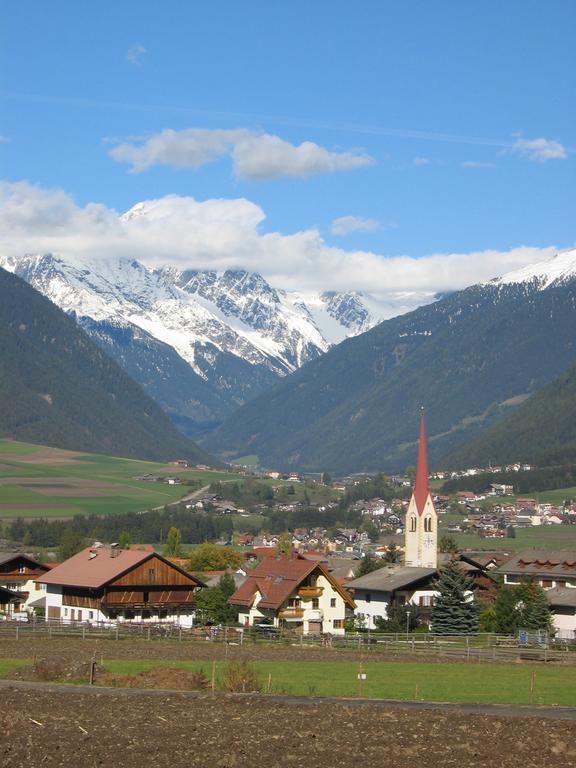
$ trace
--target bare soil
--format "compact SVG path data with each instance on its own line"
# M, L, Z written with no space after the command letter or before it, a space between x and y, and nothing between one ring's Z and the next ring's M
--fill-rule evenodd
M202 694L190 698L179 693L161 694L145 691L101 692L1 689L0 726L0 768L29 768L33 766L105 766L135 768L146 765L194 768L252 768L256 766L302 768L348 768L357 764L367 768L413 768L418 765L434 768L453 766L460 768L540 768L545 764L576 765L576 735L573 721L510 718L437 710L413 711L377 706L318 702L291 704L257 698Z

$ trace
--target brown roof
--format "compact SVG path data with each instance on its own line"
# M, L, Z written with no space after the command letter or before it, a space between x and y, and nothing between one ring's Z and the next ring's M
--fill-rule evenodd
M37 580L38 583L91 588L99 588L120 576L146 560L156 557L167 563L180 572L185 574L192 580L202 585L200 580L154 552L117 549L117 556L112 556L110 547L100 547L96 548L88 547L57 566Z
M246 580L230 598L229 603L247 606L251 604L257 590L263 596L257 606L264 608L278 609L305 578L316 570L323 574L351 607L355 607L351 597L320 563L298 558L294 558L289 560L282 558L273 559L267 558L260 563L248 576Z
M569 577L576 577L576 551L555 551L530 550L518 553L498 568L492 572L515 575L551 576L556 578Z

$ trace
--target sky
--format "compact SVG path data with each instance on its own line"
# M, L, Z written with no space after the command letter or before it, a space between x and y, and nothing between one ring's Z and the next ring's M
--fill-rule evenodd
M3 21L0 33L0 247L6 253L53 251L61 254L128 255L153 266L168 262L187 269L241 267L257 270L281 288L359 290L377 293L452 290L523 266L575 245L576 5L572 0L484 0L481 4L439 0L290 0L147 0L100 3L83 0L0 0ZM141 201L149 201L146 215L121 216Z

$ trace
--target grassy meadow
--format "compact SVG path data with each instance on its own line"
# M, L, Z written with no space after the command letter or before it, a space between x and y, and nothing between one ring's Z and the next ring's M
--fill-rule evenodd
M576 667L495 664L366 662L360 667L366 678L361 684L358 680L359 666L358 662L338 661L255 661L253 666L264 690L280 694L310 696L362 697L379 699L414 700L461 703L528 704L532 703L546 705L576 706ZM209 679L212 674L212 662L188 661L105 660L104 665L105 670L116 675L132 675L156 667L167 667L202 672ZM7 676L17 668L32 663L26 659L0 659L0 676ZM226 662L218 661L215 668L217 688L221 687Z
M29 518L62 518L82 514L102 514L139 511L165 505L178 500L188 493L218 480L229 481L242 478L237 475L219 471L203 471L181 468L174 465L74 452L0 439L0 519ZM182 486L138 480L134 478L145 474L165 476L172 475L182 478Z

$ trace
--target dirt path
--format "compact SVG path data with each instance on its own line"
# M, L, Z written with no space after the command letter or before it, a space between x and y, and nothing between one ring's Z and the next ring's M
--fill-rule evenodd
M502 717L551 719L576 721L576 707L515 705L479 704L420 701L406 701L379 699L368 699L333 697L317 697L265 694L208 694L204 692L175 690L112 687L6 680L0 680L0 690L8 689L49 692L62 695L69 694L73 695L80 694L91 696L154 696L167 697L178 695L188 699L233 700L286 706L311 707L326 705L341 705L354 708L373 707L413 711L421 711L426 710L488 715Z

